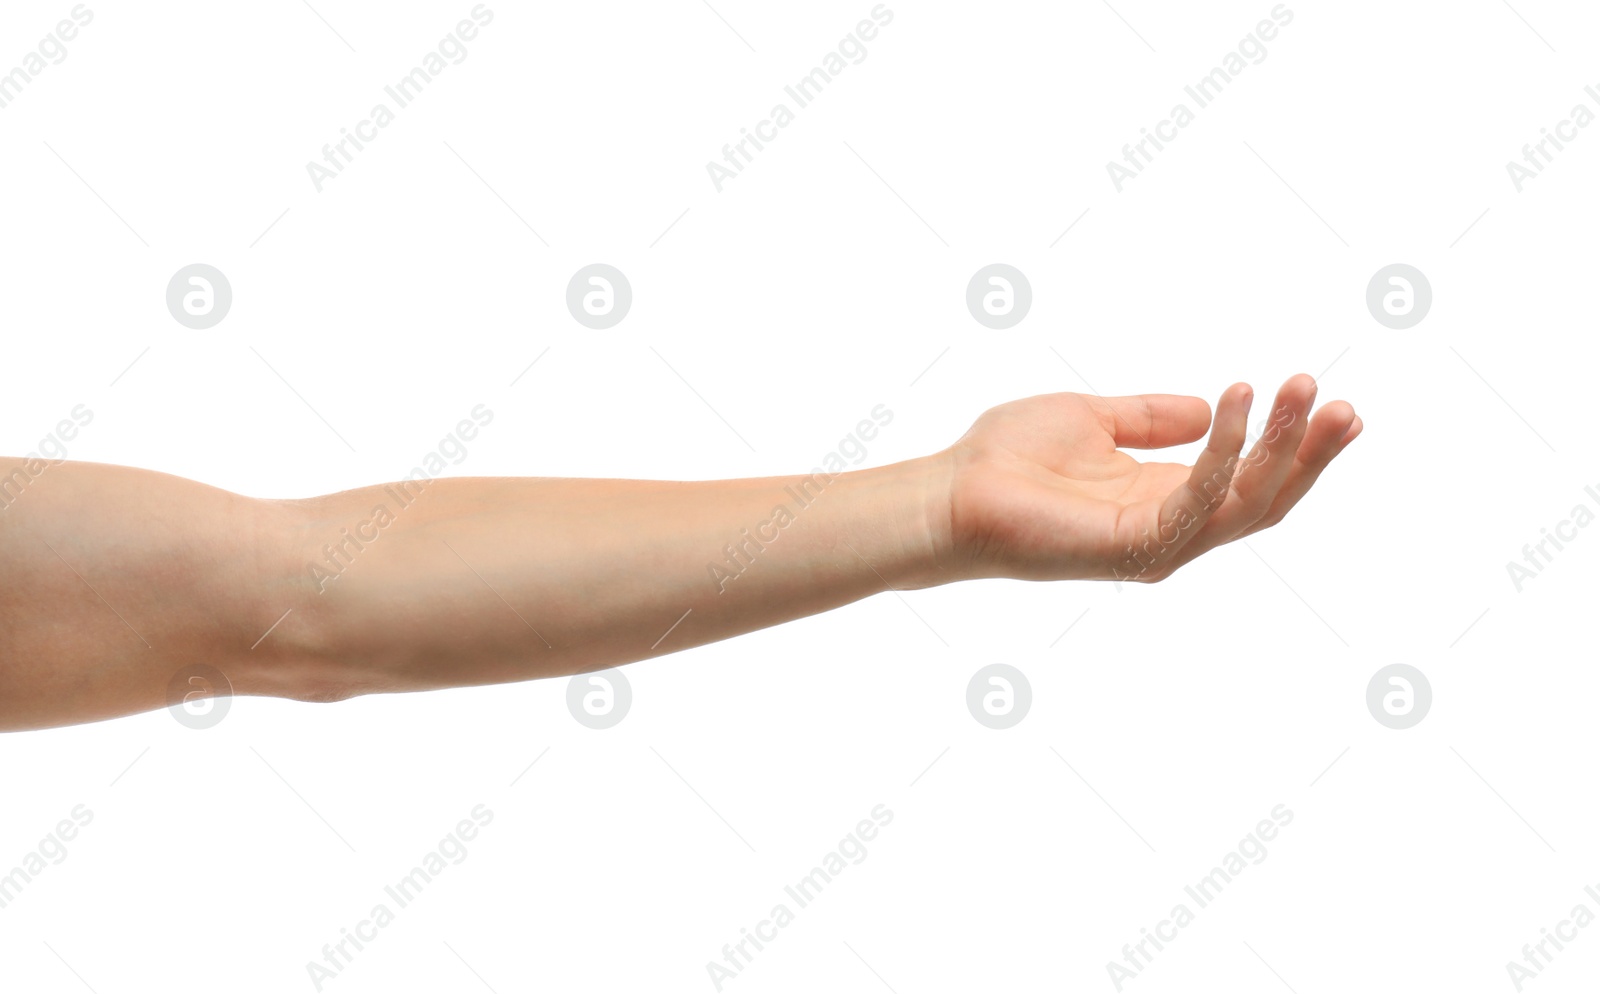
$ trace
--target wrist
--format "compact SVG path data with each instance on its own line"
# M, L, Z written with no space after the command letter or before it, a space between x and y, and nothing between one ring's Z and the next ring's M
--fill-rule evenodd
M882 510L882 521L891 528L896 555L895 575L879 570L895 589L921 589L955 581L963 578L956 566L951 532L950 493L952 464L948 451L868 470L883 482L882 489L888 497L888 507Z

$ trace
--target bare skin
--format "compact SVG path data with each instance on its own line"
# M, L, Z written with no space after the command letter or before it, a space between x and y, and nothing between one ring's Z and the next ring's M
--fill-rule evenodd
M925 458L835 475L695 482L582 479L466 478L371 487L303 500L256 500L156 472L100 464L0 459L0 730L35 729L104 719L169 706L174 675L192 663L216 667L236 693L330 702L361 694L488 684L579 673L663 655L828 610L890 588L913 589L977 577L1159 581L1204 552L1280 521L1363 426L1349 403L1333 401L1312 414L1316 383L1301 373L1280 389L1259 442L1244 454L1251 390L1235 383L1212 409L1200 398L1160 395L1111 398L1065 393L1018 400L987 411L955 445ZM1138 461L1120 449L1168 447L1207 437L1195 466Z

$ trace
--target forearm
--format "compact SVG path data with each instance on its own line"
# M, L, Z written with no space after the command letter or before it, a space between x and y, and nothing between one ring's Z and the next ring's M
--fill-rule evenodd
M598 669L711 642L829 609L886 589L931 583L938 463L920 460L840 475L697 482L554 479L444 479L421 488L375 487L299 503L303 625L323 675L337 682L333 693L401 690L510 681Z
M0 514L0 539L9 568L0 600L0 662L8 688L0 728L36 727L107 717L166 705L170 678L185 665L200 661L221 670L235 692L328 701L362 693L503 682L603 668L691 647L823 611L884 590L935 583L940 518L938 458L836 475L684 483L622 480L475 478L375 486L307 500L253 500L163 474L86 463L56 466Z

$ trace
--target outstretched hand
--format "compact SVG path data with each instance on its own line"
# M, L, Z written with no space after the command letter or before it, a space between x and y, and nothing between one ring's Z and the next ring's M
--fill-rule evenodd
M1072 393L1042 395L1005 404L985 412L965 435L943 454L948 482L948 560L964 575L1041 579L1160 580L1204 552L1278 523L1312 486L1322 471L1363 429L1351 404L1335 400L1311 415L1317 387L1313 377L1300 373L1283 384L1250 452L1242 455L1253 392L1247 383L1234 384L1223 393L1213 420L1210 406L1201 398L1160 394L1108 398ZM1121 448L1155 449L1193 442L1207 434L1207 444L1194 465L1137 461Z

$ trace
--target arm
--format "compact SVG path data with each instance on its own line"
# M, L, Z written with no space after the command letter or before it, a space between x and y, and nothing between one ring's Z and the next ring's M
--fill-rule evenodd
M187 664L206 663L224 672L235 693L333 701L358 694L495 683L596 670L699 645L830 609L890 588L907 589L975 577L1158 580L1208 549L1278 521L1361 428L1350 405L1335 401L1310 418L1315 384L1303 374L1285 384L1261 441L1243 457L1250 392L1242 383L1226 391L1213 421L1208 404L1193 397L1045 395L994 408L952 447L929 457L843 474L687 483L620 480L465 478L380 485L307 500L255 500L163 474L96 464L34 465L0 459L0 682L0 729L34 729L166 707L171 677ZM1195 466L1137 462L1119 448L1155 448L1196 441L1211 427L1210 441Z

